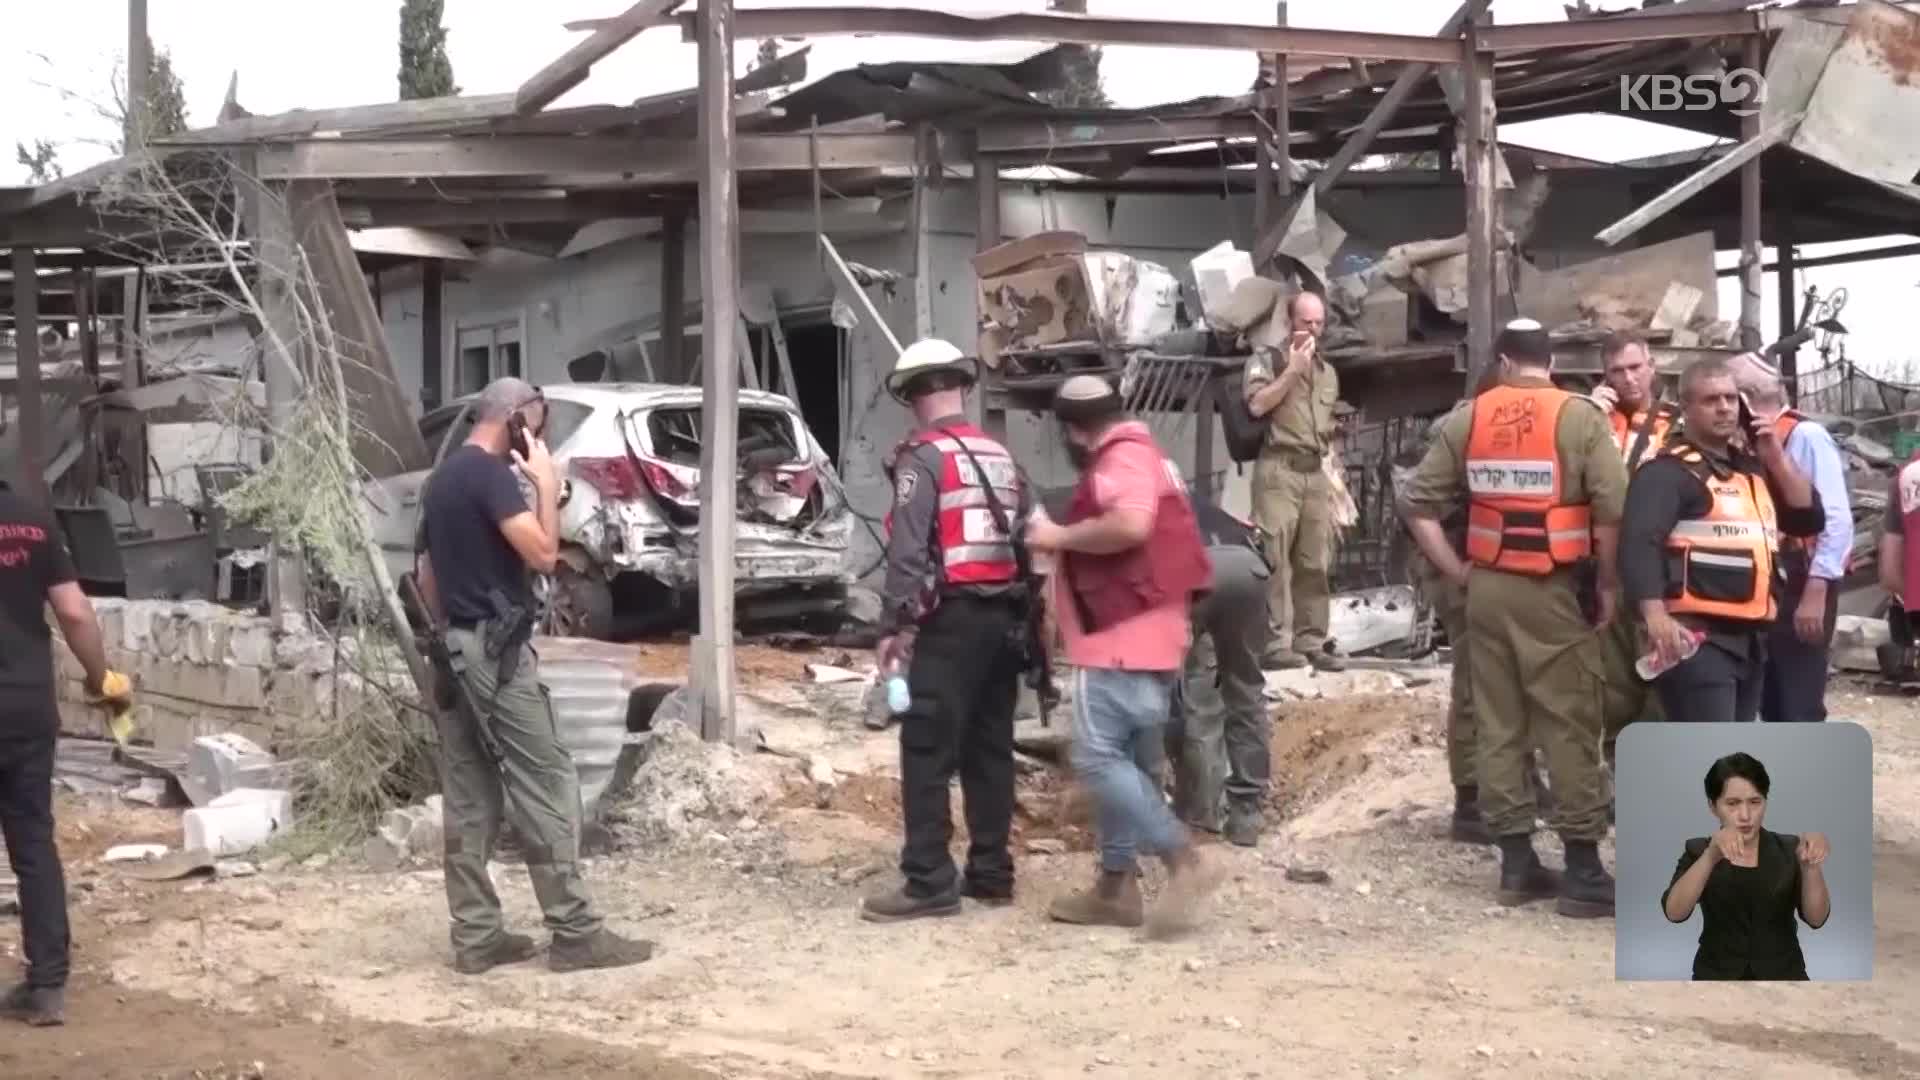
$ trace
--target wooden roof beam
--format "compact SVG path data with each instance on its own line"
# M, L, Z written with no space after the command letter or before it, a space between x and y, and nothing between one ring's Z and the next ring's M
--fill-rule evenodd
M504 136L497 135L402 139L324 139L261 146L257 152L259 175L266 180L330 179L334 180L531 178L556 176L619 182L630 186L696 184L700 173L700 151L697 139L600 136ZM737 134L738 172L810 172L815 166L812 144L817 144L820 170L911 167L916 159L912 133L811 135L804 133Z
M800 8L759 8L739 10L734 19L734 36L745 39L843 34L924 36L964 40L1023 40L1092 45L1132 45L1284 53L1292 57L1330 57L1345 65L1354 58L1369 62L1398 60L1451 66L1462 61L1457 42L1438 37L1245 24L1203 24L1170 19L1132 19L1071 15L1017 14L978 16L937 11L845 4ZM1715 11L1689 13L1684 8L1668 13L1487 27L1483 50L1499 53L1660 40L1739 36L1766 32L1772 24L1760 11ZM692 40L692 14L652 19L652 24L679 23L687 40ZM575 30L611 28L618 20L584 20L566 24Z
M587 39L577 43L564 54L539 71L519 87L514 96L514 111L521 115L536 113L585 80L594 64L605 58L648 27L657 24L682 4L683 0L637 0L622 14L599 25Z

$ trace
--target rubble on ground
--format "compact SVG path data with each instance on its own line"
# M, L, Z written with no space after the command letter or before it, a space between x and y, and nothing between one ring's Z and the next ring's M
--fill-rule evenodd
M436 794L426 798L421 804L388 811L373 835L364 840L361 856L372 869L394 871L409 861L438 862L443 855L445 843L445 821L443 796Z
M722 829L732 828L778 794L781 785L777 770L757 767L732 746L705 742L688 722L688 694L681 689L670 695L657 711L644 758L624 795L605 811L604 822L619 847L677 845L701 840Z

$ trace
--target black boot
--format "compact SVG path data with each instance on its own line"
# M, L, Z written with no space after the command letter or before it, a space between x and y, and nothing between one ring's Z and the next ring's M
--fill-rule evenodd
M1573 918L1609 918L1615 915L1615 879L1603 868L1596 841L1567 840L1565 844L1567 868L1556 909L1559 914Z
M1225 838L1232 844L1243 847L1257 847L1263 830L1263 815L1259 802L1252 799L1237 798L1229 800L1224 831Z
M1518 906L1537 900L1553 897L1561 891L1561 882L1558 876L1541 864L1533 847L1531 834L1516 834L1497 838L1502 858L1498 897L1499 903L1504 906Z
M1495 843L1487 827L1478 804L1478 788L1473 785L1455 786L1455 804L1450 827L1450 839L1457 843L1488 845Z

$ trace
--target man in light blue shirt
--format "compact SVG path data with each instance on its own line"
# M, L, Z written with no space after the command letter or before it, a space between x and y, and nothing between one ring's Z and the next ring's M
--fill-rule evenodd
M1855 535L1845 461L1829 431L1789 408L1784 384L1776 370L1751 352L1734 361L1736 381L1755 414L1777 416L1785 454L1811 482L1825 512L1825 528L1815 540L1803 543L1783 538L1780 564L1786 576L1779 594L1779 615L1768 640L1760 713L1763 722L1818 722L1827 719L1824 703L1830 641L1834 631L1840 582L1845 575Z

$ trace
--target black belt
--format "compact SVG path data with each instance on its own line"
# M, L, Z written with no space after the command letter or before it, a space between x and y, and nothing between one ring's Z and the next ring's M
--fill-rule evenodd
M468 632L476 631L483 620L449 619L447 624L450 629Z

